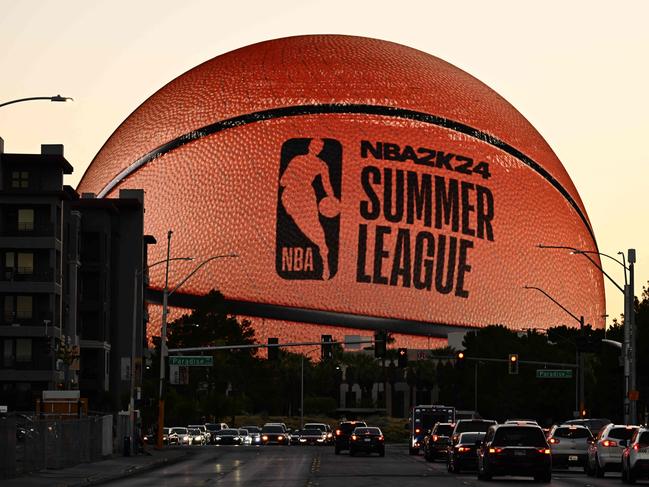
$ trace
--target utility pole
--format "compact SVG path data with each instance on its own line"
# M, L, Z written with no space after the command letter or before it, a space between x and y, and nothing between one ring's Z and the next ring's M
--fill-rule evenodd
M165 364L167 324L167 304L169 291L168 286L169 267L170 255L170 243L173 232L170 229L167 234L167 252L165 276L165 286L163 292L163 305L160 350L160 361L159 384L159 395L158 426L156 445L158 449L163 449L164 411L164 391L165 369Z
M625 341L627 345L625 356L625 379L628 379L625 401L625 413L628 405L628 419L627 424L637 424L637 401L635 396L636 392L636 341L637 333L635 320L634 297L634 266L636 259L636 254L635 249L628 249L629 281L626 291L626 304L625 325ZM634 395L632 399L631 394Z

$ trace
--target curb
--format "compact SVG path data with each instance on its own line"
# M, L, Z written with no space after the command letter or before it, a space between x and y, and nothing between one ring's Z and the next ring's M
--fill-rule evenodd
M140 474L166 466L172 465L186 460L193 455L193 452L184 452L184 455L180 455L174 458L162 458L151 463L140 467L135 467L116 474L94 479L89 478L81 482L68 484L64 487L86 487L100 485L117 480L135 476Z

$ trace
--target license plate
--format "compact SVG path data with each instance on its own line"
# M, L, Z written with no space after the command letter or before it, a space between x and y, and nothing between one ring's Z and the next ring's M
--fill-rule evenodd
M365 442L371 442L371 439L369 438L364 439Z
M526 454L526 452L524 451L514 451L514 455L517 456L525 456Z
M578 456L576 456L572 455L568 457L568 460L571 461L578 461Z

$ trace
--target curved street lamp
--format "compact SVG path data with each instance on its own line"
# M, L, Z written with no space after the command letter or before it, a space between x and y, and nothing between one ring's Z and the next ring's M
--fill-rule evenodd
M12 100L6 102L0 103L0 108L8 105L27 101L40 100L48 100L52 102L65 102L69 100L73 102L73 98L69 97L65 97L60 95L52 96L46 96L30 97Z
M169 273L170 249L170 244L173 231L169 230L167 234L167 258L161 262L166 262L165 281L165 286L163 290L163 304L161 334L160 353L159 395L158 423L158 427L156 443L156 448L163 449L164 409L164 393L165 365L167 324L168 304L168 297L176 291L199 270L211 261L221 258L239 257L237 253L231 252L227 254L217 255L208 258L204 260L199 264L177 285L170 291L168 279Z

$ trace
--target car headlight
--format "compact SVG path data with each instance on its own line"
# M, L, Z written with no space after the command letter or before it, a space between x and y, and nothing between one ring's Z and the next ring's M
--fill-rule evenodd
M221 437L220 436L216 436L215 439L215 440L220 441L221 439Z

